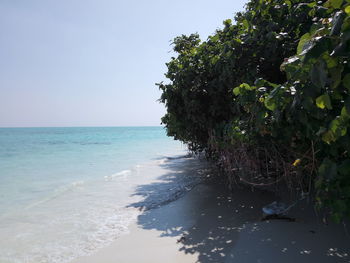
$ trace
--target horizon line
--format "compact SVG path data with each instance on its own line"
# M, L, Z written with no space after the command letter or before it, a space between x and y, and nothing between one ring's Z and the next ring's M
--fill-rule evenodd
M120 128L135 127L164 127L164 125L120 125L118 126L11 126L0 126L0 129L13 128L115 128L122 127Z

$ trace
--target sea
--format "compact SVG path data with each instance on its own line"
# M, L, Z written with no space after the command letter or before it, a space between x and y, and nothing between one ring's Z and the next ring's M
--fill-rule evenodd
M178 195L179 189L184 189L190 182L180 179L164 184L164 189L159 188L154 198L147 192L144 196L136 194L138 187L158 180L158 176L164 174L163 164L170 160L179 160L188 153L184 145L167 136L163 127L71 127L67 128L0 128L0 263L67 263L80 256L88 255L109 244L119 237L128 233L128 226L135 221L140 212L129 204L142 202L146 195L151 205L165 203L173 197L168 189L173 190L174 195Z

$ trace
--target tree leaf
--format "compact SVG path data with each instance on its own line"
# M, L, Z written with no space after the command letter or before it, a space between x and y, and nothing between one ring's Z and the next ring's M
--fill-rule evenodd
M343 2L343 0L329 0L325 3L325 7L332 7L336 9L340 8Z
M249 91L254 90L257 88L254 86L250 86L250 85L246 83L243 83L238 87L243 88L247 90L251 90Z
M233 91L234 95L238 96L240 93L240 87L237 87L233 89Z
M319 175L326 179L331 180L335 178L337 174L337 167L336 163L335 163L328 158L325 158L320 166L319 165L318 171Z
M347 110L346 106L344 106L341 111L341 117L345 120L347 120L350 116L350 111Z
M336 9L340 8L343 2L343 0L329 0L331 1L331 5L335 8L338 8Z
M338 58L332 57L330 56L328 52L325 52L322 56L322 58L326 63L328 69L330 69L336 67L338 64Z
M336 140L335 136L333 132L329 130L330 131L325 132L322 136L322 140L328 144L332 144L330 143L333 142Z
M303 62L306 62L311 59L317 59L325 52L327 52L330 46L330 39L327 37L314 37L311 42L312 44L309 45L307 49L304 50L301 54L301 55L305 55Z
M330 129L333 133L335 135L335 139L337 139L342 136L346 135L347 131L347 127L345 127L343 123L341 118L335 118L330 124Z
M325 86L327 79L327 73L324 66L325 62L321 63L322 62L315 64L312 68L311 73L310 71L311 77L310 75L312 83L317 87L323 89Z
M321 108L322 109L328 108L326 109L332 109L332 107L329 95L327 94L323 94L325 95L322 95L317 98L316 99L316 103L317 107Z
M273 98L267 97L264 102L265 107L270 110L273 111L275 110L277 106L276 103Z
M346 89L347 88L350 92L350 73L346 74L342 81L342 83Z
M300 39L297 49L297 54L299 55L303 52L305 44L310 41L311 37L310 33L307 33L303 35Z
M337 35L339 35L345 15L343 11L337 11L332 20L332 27L330 35L332 36Z
M346 12L346 14L350 15L350 5L346 7L344 11Z
M350 113L350 96L348 96L344 101L344 105L346 109L347 112Z
M346 176L349 174L350 174L350 160L344 160L338 168L339 173Z
M329 71L332 82L331 88L334 89L335 89L339 86L342 81L342 71L343 71L342 67L337 66L339 67L330 68Z

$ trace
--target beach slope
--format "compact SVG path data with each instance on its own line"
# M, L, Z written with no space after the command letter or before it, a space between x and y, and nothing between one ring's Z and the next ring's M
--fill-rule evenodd
M261 221L262 215L261 208L277 199L274 193L267 191L239 188L229 191L220 183L210 181L199 184L178 199L174 201L156 208L143 210L138 217L136 222L130 226L130 233L121 237L109 246L90 256L80 258L74 263L114 263L118 262L139 263L160 263L164 262L171 263L179 262L183 263L198 262L256 262L260 263L277 262L350 262L350 238L343 224L324 224L311 205L306 200L298 203L288 214L297 220L293 222L279 220ZM147 188L153 188L151 183ZM182 161L178 165L185 165ZM133 206L138 207L138 203Z

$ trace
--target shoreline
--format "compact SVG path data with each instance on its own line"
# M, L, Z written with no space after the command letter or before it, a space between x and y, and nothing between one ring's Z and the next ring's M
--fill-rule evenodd
M256 189L252 192L244 188L235 189L230 192L222 185L211 182L204 182L197 185L176 200L156 208L142 210L136 221L129 226L130 234L123 235L107 247L103 248L92 255L82 257L72 261L74 263L142 262L147 263L167 262L172 263L182 262L186 263L199 262L203 263L210 262L331 262L350 262L350 237L346 232L344 226L331 223L325 225L317 216L313 208L304 200L290 210L289 215L296 218L296 222L290 222L279 220L261 221L262 216L261 207L279 198L273 193L268 191ZM147 186L150 190L148 194L152 195L152 184ZM184 169L184 162L179 164Z

